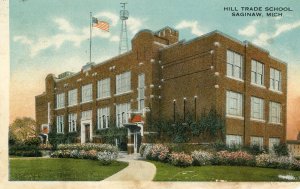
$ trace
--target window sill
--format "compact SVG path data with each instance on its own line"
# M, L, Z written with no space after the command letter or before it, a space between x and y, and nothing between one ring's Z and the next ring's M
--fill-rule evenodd
M238 81L244 83L244 79L243 81L242 79L229 76L226 75L227 78Z
M64 107L59 107L61 108L57 108L54 110L60 110L66 108Z
M284 93L281 91L274 90L270 88L269 88L270 91L281 95Z
M99 100L103 100L110 99L112 97L110 96L106 96L108 97L103 97L95 99L98 101Z
M258 122L263 123L267 122L266 121L261 119L251 118L250 117L250 121Z
M235 119L244 120L244 117L241 116L229 115L227 113L226 118L230 118Z
M257 84L255 83L251 83L252 86L264 89L266 89L266 86Z
M81 102L80 104L90 103L94 101L93 100L89 100L91 101Z
M67 106L68 108L77 106L79 104L73 104L75 105L71 105Z
M77 131L69 131L69 133L77 133Z
M281 123L277 123L269 122L268 124L272 125L276 125L280 126L284 125Z
M133 92L133 90L129 90L131 91L121 92L123 93L114 94L114 96L119 96L128 94Z

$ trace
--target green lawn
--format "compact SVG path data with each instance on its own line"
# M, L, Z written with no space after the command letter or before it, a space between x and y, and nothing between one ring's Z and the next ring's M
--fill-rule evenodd
M129 164L122 162L115 162L110 165L105 166L100 164L100 162L95 160L69 159L37 158L30 158L26 159L9 159L10 175L10 180L13 181L97 181L102 180L125 168Z
M293 181L300 181L300 171L295 171L279 169L263 168L254 167L234 166L194 166L183 168L173 166L169 164L159 162L151 161L149 162L154 163L157 169L154 181L218 181L222 180L227 181L287 181L289 180L281 179L277 175L284 175L282 176L291 175L297 179Z

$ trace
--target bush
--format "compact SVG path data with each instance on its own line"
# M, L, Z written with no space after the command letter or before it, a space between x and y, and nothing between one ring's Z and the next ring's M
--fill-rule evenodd
M258 155L263 153L266 152L257 145L252 145L249 147L244 149L247 151L251 154L254 155Z
M256 165L259 167L275 168L286 169L300 170L300 162L294 158L287 156L277 156L269 154L263 154L256 156Z
M24 141L25 146L26 145L28 145L31 146L29 145L35 146L39 146L41 144L41 140L38 138L31 138L29 139Z
M39 147L40 150L52 150L53 148L54 147L50 144L40 144Z
M251 155L246 152L240 151L233 152L225 151L220 151L219 153L218 151L212 160L212 164L219 165L228 165L247 166L254 166L255 164L255 160L254 156Z
M227 147L225 143L221 141L217 141L217 142L213 144L213 146L214 150L218 152L219 151L227 150Z
M143 156L146 148L146 144L141 144L140 149L139 147L139 152L141 156L142 158Z
M174 153L174 152L170 154L169 161L172 165L183 167L186 167L192 165L193 161L193 159L191 155L188 155L182 152L180 153Z
M107 144L97 144L88 143L84 144L62 144L57 146L58 150L54 151L51 155L51 157L56 158L69 158L84 159L99 160L103 165L107 165L111 163L112 163L112 161L116 160L118 156L118 151L117 147Z
M9 147L9 155L12 155L26 157L41 157L42 155L42 154L37 146L32 146L26 145L22 144L24 145L14 145Z
M154 160L164 161L167 160L168 156L170 151L169 151L168 147L161 144L155 144L150 150L147 156L147 159Z
M288 148L286 144L278 144L280 145L275 145L273 146L275 154L278 156L285 156L289 155L289 153Z
M211 164L211 161L213 157L213 154L205 151L193 151L191 155L193 159L193 164L196 165L207 165Z

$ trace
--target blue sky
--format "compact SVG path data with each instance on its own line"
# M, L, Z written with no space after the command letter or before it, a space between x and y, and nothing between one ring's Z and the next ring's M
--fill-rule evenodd
M92 54L93 60L97 63L114 56L118 55L118 42L121 24L118 17L121 1L112 0L14 0L10 2L10 7L11 85L10 95L16 97L11 107L11 118L18 116L34 116L34 96L44 91L44 78L49 73L59 74L65 71L79 72L81 66L89 61L89 12L93 12L93 15L110 23L110 33L104 32L93 28L93 49ZM295 0L254 0L250 1L240 0L186 0L182 1L176 0L128 0L127 8L131 15L127 22L129 43L136 32L142 29L150 29L155 31L167 25L180 31L180 39L188 40L217 29L242 41L248 40L270 51L271 55L289 63L289 79L294 81L289 83L290 98L300 97L300 78L298 72L300 65L300 3ZM230 12L222 10L228 6L236 7L255 6L290 7L293 12L283 12L283 17L232 17ZM16 107L31 111L17 112ZM29 102L23 106L24 101ZM28 85L22 85L25 81Z

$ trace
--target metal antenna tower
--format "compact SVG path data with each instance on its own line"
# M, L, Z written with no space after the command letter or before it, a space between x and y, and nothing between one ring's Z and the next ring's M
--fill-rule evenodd
M120 10L120 18L122 23L121 25L121 29L119 45L119 54L121 54L128 51L128 44L127 29L126 20L127 20L129 16L129 12L125 9L125 7L127 3L120 3L121 5L122 10Z

